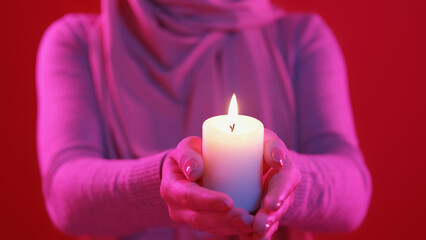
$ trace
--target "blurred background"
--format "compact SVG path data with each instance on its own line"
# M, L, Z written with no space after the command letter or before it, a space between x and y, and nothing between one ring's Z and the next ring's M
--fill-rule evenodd
M330 26L340 42L347 64L352 102L360 143L373 178L373 197L369 212L363 225L353 233L335 234L317 234L315 239L424 239L424 230L426 211L426 162L424 157L426 128L426 0L420 0L364 0L352 1L330 0L276 0L275 3L289 11L318 12ZM75 239L61 233L54 228L45 211L40 185L35 142L36 103L35 84L35 61L37 48L41 37L48 25L65 14L72 12L99 13L99 0L45 0L33 1L15 0L2 2L0 12L0 74L1 80L0 109L0 144L2 157L0 161L0 239Z

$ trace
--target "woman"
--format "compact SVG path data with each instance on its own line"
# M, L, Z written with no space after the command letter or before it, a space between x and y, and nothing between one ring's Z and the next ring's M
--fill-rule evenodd
M317 15L289 14L274 7L266 0L249 1L203 0L103 0L101 15L74 14L65 16L50 27L42 38L37 61L37 81L39 105L38 126L39 161L47 210L54 224L63 231L71 234L116 237L122 239L194 239L221 238L266 239L272 237L282 239L311 239L310 231L350 231L360 225L367 211L371 194L371 180L358 145L350 107L344 61L336 40L326 24ZM234 91L238 95L241 113L259 118L269 130L265 130L264 153L266 179L261 207L254 215L235 207L229 196L203 188L195 182L202 176L203 164L200 134L202 122L209 117L226 112L227 102Z

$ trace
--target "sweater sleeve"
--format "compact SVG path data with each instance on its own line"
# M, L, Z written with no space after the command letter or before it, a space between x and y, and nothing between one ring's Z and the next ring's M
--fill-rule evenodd
M37 138L39 161L46 207L52 221L60 230L72 234L86 234L104 236L119 236L134 233L149 227L171 225L166 204L160 197L160 168L161 162L167 151L137 159L106 159L104 155L105 150L102 141L101 119L92 82L86 40L87 29L94 21L83 14L65 17L51 25L43 36L39 49L37 61L37 85L38 105Z
M294 203L282 220L282 224L311 231L348 231L353 230L361 224L367 212L371 196L371 178L359 147L353 120L350 102L345 64L341 51L333 34L320 17L316 16L305 16L299 19L295 38L295 94L297 107L298 137L298 143L299 149L290 153L302 173L302 182L296 191Z

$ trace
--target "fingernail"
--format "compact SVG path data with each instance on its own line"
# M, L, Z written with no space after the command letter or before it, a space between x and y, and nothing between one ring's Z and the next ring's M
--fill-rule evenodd
M270 228L272 224L270 224L272 223L268 221L265 225L265 232Z
M231 204L225 201L221 201L215 204L215 209L219 210L220 211L225 211L231 209L232 205L231 207Z
M274 211L278 210L281 206L282 205L282 201L279 201L274 205L272 210Z
M272 223L269 221L267 221L263 227L258 233L258 234L262 234L264 233L271 227Z
M198 168L198 162L195 160L191 159L187 161L184 166L184 173L187 179L189 179L191 174Z
M281 150L277 148L276 148L272 150L271 155L272 159L282 167L283 167L283 154Z

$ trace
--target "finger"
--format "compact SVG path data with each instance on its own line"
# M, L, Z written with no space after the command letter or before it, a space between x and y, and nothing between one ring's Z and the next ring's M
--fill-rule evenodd
M173 152L171 156L178 164L179 167L189 181L194 181L200 178L203 174L204 166L203 160L201 154L202 142L201 138L197 137L187 137L180 142L177 147Z
M232 198L227 195L223 193L204 188L200 186L196 183L190 182L176 182L178 183L170 184L163 190L167 192L164 197L166 201L170 202L174 202L183 207L197 211L229 211L233 207L233 203Z
M288 198L284 201L284 202L276 211L270 212L266 211L265 209L261 209L259 210L254 218L253 225L254 232L261 235L268 231L271 227L271 226L277 222L279 222L282 217L287 212L288 208L292 205L294 198L294 194L293 194Z
M173 154L173 150L165 159L163 164L162 173L162 184L165 182L170 182L187 181L187 179L179 167L177 163L171 156Z
M205 231L215 235L223 236L224 235L236 235L238 233L236 229L231 227L225 227L227 228L211 229L207 229L203 231Z
M264 152L263 156L266 163L266 164L275 169L280 169L284 165L284 161L285 157L287 154L288 150L287 148L281 139L272 131L268 129L265 129L264 142Z
M239 233L245 234L249 234L253 232L252 224L254 219L254 216L248 213L247 210L239 208L235 208L234 211L236 211L239 215L233 218L230 223L236 228Z
M163 168L163 179L161 183L160 193L162 197L168 204L175 203L181 206L183 206L189 209L203 211L229 211L233 206L233 202L231 197L223 193L204 188L194 182L187 181L174 160L170 159L166 159Z
M240 233L239 231L238 236L239 234L239 239L242 240L252 240L253 238L253 236L252 238L253 234Z
M275 217L271 216L270 216L263 210L259 210L254 218L253 226L254 232L255 233L261 235L265 233L272 225L274 223ZM274 215L276 215L275 211L273 214Z
M265 233L261 234L254 233L253 236L253 240L267 240L272 239L273 234L275 233L279 226L279 222L275 222Z
M186 209L178 208L174 208L170 211L170 215L173 221L181 223L187 223L192 227L196 229L208 231L212 232L220 230L224 233L224 230L232 229L233 234L238 234L236 228L231 225L232 218L238 217L240 213L234 209L230 211L226 212L206 212L194 211Z
M244 227L235 227L236 231L240 234L247 235L249 235L253 233L253 228L250 226L246 226Z
M285 167L280 170L274 170L270 172L266 180L267 184L266 189L267 189L267 193L262 202L261 207L269 211L274 211L278 209L288 197L288 196L294 192L300 183L301 179L301 175L300 172L292 161L287 156L285 163Z
M263 175L265 175L271 168L265 161L264 159L263 164L263 168L262 166L263 171Z

